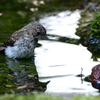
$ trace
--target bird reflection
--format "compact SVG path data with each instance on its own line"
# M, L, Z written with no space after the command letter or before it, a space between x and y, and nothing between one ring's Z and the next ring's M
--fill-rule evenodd
M32 62L28 59L22 59L18 60L17 58L18 62L18 63L13 59L6 57L6 66L10 69L11 69L13 73L10 73L10 76L14 82L14 85L10 87L14 87L13 91L14 93L18 92L25 93L33 91L37 90L36 91L44 92L46 89L47 85L49 82L50 81L44 82L40 82L39 79L35 64L32 60Z

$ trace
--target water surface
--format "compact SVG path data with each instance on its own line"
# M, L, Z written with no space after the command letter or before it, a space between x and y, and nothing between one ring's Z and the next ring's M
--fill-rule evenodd
M87 49L87 48L81 45L82 44L77 45L58 41L58 37L65 37L69 38L80 39L79 37L75 35L76 29L78 26L78 20L81 18L80 13L79 11L73 11L75 12L68 11L64 11L54 15L45 16L39 20L40 23L44 25L47 30L47 32L51 41L41 40L38 42L43 45L42 46L35 49L36 55L35 62L40 79L40 81L44 82L50 80L50 82L47 87L46 93L74 93L93 94L98 94L98 90L94 89L91 85L91 83L83 81L83 83L81 79L81 78L76 76L76 75L81 74L81 69L83 69L82 74L86 75L83 78L91 73L91 71L92 67L98 64L99 64L99 62L95 62L91 59L91 55L92 55Z

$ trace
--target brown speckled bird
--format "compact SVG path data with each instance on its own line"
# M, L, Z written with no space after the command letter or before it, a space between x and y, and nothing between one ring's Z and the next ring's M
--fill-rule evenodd
M11 36L7 41L7 42L4 43L5 47L5 54L10 58L28 58L34 55L34 50L39 38L49 39L47 38L49 37L47 37L45 28L40 24L36 22L32 22L30 23L19 30L14 32Z

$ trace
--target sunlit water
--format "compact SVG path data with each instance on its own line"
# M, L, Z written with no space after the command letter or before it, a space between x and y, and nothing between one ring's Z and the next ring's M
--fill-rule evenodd
M74 93L93 94L98 94L98 90L94 89L91 85L92 84L84 81L82 82L80 77L76 77L76 75L81 74L81 68L83 68L83 70L82 74L83 74L86 76L90 74L91 72L92 67L100 63L98 62L93 62L91 58L91 53L86 49L88 48L81 46L83 45L77 45L59 42L42 40L38 42L43 45L42 46L38 48L35 49L36 55L35 61L38 73L40 78L41 78L40 81L44 82L50 80L50 83L48 84L46 92L49 93ZM80 13L81 12L76 11L74 12L67 11L59 13L57 15L53 16L54 15L48 16L46 16L38 21L42 24L44 25L47 30L47 33L52 35L56 35L63 36L71 38L75 38L79 39L79 37L75 35L76 29L78 26L78 20L81 18ZM53 37L54 40L56 37ZM51 37L49 37L49 38L53 38Z

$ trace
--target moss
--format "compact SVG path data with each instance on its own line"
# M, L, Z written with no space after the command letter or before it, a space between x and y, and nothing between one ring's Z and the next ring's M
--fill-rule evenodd
M70 100L100 100L100 96L91 96L91 95L87 97L85 96L77 95L79 96L77 96L74 98Z
M96 16L92 22L91 21L90 31L87 33L91 34L91 35L96 37L100 37L100 12L98 12L97 11Z
M10 95L7 94L5 95L0 96L0 100L65 100L63 98L53 97L49 95L43 95L45 94L40 95L38 94L32 95L26 95L28 96L23 95L25 96L12 94Z
M99 53L100 55L100 11L95 11L97 10L91 12L87 11L86 11L82 13L81 12L81 17L82 17L79 21L80 23L78 24L79 26L77 29L76 35L80 36L80 43L84 46L86 46L88 50L92 53L92 57L91 58L95 61L97 61L100 57Z
M100 96L92 96L90 95L86 97L86 96L79 95L73 98L67 99L62 98L49 95L45 94L36 94L32 95L32 94L25 95L11 94L10 95L6 94L7 95L2 95L0 96L0 100L100 100Z

